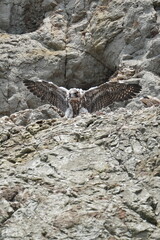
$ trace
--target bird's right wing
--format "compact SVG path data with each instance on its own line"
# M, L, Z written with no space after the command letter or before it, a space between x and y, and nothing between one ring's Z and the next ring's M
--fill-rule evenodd
M114 102L117 102L127 100L132 98L136 96L136 93L139 93L141 89L141 86L138 84L129 84L113 82L108 82L96 87L92 88L86 91L84 95L84 107L88 109L89 112L92 112L97 111L104 107L106 107Z
M67 95L67 89L60 87L50 82L40 80L36 81L29 80L25 80L23 81L25 85L30 91L31 92L38 97L53 105L60 109L61 111L65 113L66 109L68 108Z

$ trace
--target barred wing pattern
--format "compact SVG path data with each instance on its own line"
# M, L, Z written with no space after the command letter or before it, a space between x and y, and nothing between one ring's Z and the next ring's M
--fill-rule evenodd
M99 110L117 101L122 101L130 99L135 97L136 93L140 92L141 88L140 84L128 84L113 82L108 82L101 85L97 87L90 88L89 90L83 91L82 89L72 88L68 91L66 88L60 87L50 82L40 80L36 81L28 80L24 80L24 83L31 92L38 97L57 107L59 109L64 113L66 117L74 117L78 115L83 112L87 112L87 111L91 113Z
M95 111L97 111L104 107L106 107L114 102L122 101L130 99L134 97L135 97L136 93L140 92L141 88L142 87L138 84L128 84L113 82L108 82L94 88L92 88L86 91L84 97L85 97L84 104L84 105L88 110L91 113Z
M68 90L64 88L61 88L50 82L38 80L39 81L25 80L23 82L30 91L31 92L38 97L53 105L60 109L63 112L65 112L68 107L68 103L66 99Z

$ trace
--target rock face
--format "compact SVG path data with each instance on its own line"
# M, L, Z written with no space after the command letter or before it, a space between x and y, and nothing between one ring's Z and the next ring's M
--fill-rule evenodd
M160 183L160 151L159 146L160 138L157 134L160 130L160 112L158 108L153 107L144 110L130 111L122 108L106 115L86 115L72 119L64 119L40 120L25 126L17 125L18 118L16 124L8 117L3 117L0 122L1 144L0 152L1 162L1 190L0 194L1 198L0 212L1 226L1 239L27 239L100 239L143 239L158 240L160 235L159 225L160 221L160 193L159 189Z
M144 87L142 94L150 94L157 98L160 91L158 83L160 71L159 69L160 39L159 33L160 11L160 3L158 0L136 1L127 0L97 1L65 0L66 1L42 0L12 0L1 0L0 5L0 81L1 85L0 92L0 116L7 115L20 110L28 108L35 108L42 104L37 99L27 92L22 82L23 79L39 78L45 80L52 81L59 85L67 87L81 87L85 89L99 84L105 81L120 67L133 67L140 74L137 76Z
M160 110L158 106L149 108L145 107L139 99L147 95L160 99L160 36L159 32L160 16L160 0L133 1L129 0L92 0L88 1L74 0L0 0L0 156L0 240L36 240L54 239L97 240L159 240L160 232L160 134ZM42 79L53 82L60 86L88 88L102 83L109 80L114 81L122 79L131 82L139 82L142 87L141 93L133 100L126 103L116 104L96 114L80 116L74 119L61 118L53 106L45 105L38 99L28 92L23 83L23 79Z

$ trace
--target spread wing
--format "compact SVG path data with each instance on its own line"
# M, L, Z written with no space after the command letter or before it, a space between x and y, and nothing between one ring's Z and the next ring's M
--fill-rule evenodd
M56 85L50 82L40 80L36 81L28 80L23 80L24 83L30 91L31 92L38 97L53 105L60 109L63 112L65 112L68 107L68 103L66 98L68 89L63 88L59 87Z
M130 99L136 96L136 93L140 92L141 88L142 87L138 84L128 84L113 82L107 82L97 87L87 90L84 95L84 107L86 107L90 113L91 112L97 111L104 107L106 107L114 102L122 101Z

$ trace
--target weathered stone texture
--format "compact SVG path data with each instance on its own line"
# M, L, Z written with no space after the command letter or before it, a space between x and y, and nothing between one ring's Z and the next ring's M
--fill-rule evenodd
M0 207L1 215L1 239L63 239L122 239L126 240L133 239L148 239L152 240L159 239L160 207L159 175L160 171L159 164L160 160L159 137L157 133L160 129L159 108L154 108L129 112L128 110L120 109L107 115L87 115L73 119L42 120L25 126L17 125L7 117L1 118L1 167L1 203ZM18 116L21 119L25 111Z
M146 108L140 100L141 96L149 95L160 98L160 36L159 32L160 16L160 0L133 0L86 0L0 0L0 156L0 240L46 240L51 239L100 240L160 240L160 116L159 107ZM111 81L124 79L130 82L139 82L142 87L141 93L133 100L119 104L115 104L96 114L80 116L74 119L68 119L60 118L57 111L53 106L45 105L27 91L22 83L23 79L43 79L67 87L81 87L85 89L100 84L105 81L119 68L118 76L112 76Z
M2 0L0 4L0 26L1 30L0 39L0 102L2 103L0 107L0 116L7 115L28 107L33 108L37 107L40 103L30 94L26 91L21 80L25 79L38 78L48 80L67 87L81 87L85 89L89 87L97 85L108 80L109 76L120 66L125 67L134 67L139 74L139 80L143 86L142 77L148 85L154 88L150 91L150 95L159 96L154 91L155 86L159 91L159 61L160 41L159 30L160 2L151 0L143 1L118 0L106 1L66 1L18 0ZM148 72L152 72L152 78L148 77ZM148 88L144 87L142 94L146 92Z

